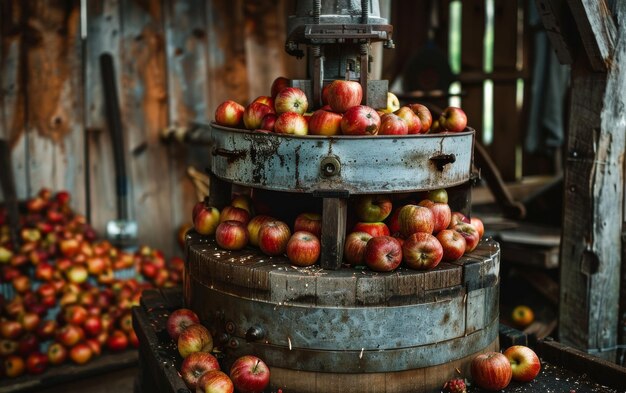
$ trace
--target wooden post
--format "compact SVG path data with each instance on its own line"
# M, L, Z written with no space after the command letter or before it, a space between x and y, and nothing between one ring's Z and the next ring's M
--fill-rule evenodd
M608 17L598 22L591 14L607 6L593 2L573 0L569 2L580 32L587 57L577 57L572 68L572 90L565 176L565 194L563 232L561 246L559 336L561 342L610 360L615 360L617 339L620 272L622 261L621 237L623 217L624 189L624 157L626 142L626 75L623 65L626 60L626 3L618 2L617 24L620 28L615 37L606 37L606 32L615 31L612 18ZM588 47L592 44L598 48L613 47L613 41L616 49L609 54ZM606 64L607 73L595 72L599 63ZM580 10L586 11L587 19L576 17ZM592 29L584 28L589 23Z
M322 248L320 260L320 265L325 269L337 270L341 267L343 256L343 250L347 216L347 198L323 198L323 215L321 240Z

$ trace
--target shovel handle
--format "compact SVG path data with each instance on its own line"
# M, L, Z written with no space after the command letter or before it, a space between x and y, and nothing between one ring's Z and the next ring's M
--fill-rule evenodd
M128 220L128 207L127 202L128 194L123 135L121 119L113 58L110 53L103 53L100 57L101 74L104 93L105 103L106 117L111 136L114 158L118 220Z

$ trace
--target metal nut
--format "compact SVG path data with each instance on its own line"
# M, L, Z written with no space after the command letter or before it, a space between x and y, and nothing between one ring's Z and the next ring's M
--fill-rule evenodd
M321 161L320 166L320 171L323 177L331 177L336 176L340 174L341 166L339 159L335 156L327 156Z
M235 331L236 330L236 326L234 322L232 321L227 321L225 325L225 329L227 333L232 335Z
M228 346L233 349L235 349L239 347L239 341L235 338L231 338L228 343Z

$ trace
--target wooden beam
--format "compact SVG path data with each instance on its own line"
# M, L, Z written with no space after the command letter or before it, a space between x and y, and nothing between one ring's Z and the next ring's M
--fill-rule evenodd
M613 57L613 52L617 35L617 28L611 11L606 0L567 0L577 26L586 53L589 61L593 69L600 72L605 71L610 68Z
M622 92L626 90L626 69L618 66L626 61L626 3L620 2L618 13L621 27L616 40L614 61L606 74L589 71L586 59L579 57L572 67L572 89L570 125L565 176L565 193L563 233L561 252L561 277L559 339L563 343L614 361L617 341L620 270L622 251L621 235L623 219L624 187L624 156L626 144L626 97Z
M557 58L561 64L573 64L574 58L571 46L571 38L568 33L567 28L565 25L566 21L564 14L567 10L565 0L536 0L537 9L548 37L556 53Z

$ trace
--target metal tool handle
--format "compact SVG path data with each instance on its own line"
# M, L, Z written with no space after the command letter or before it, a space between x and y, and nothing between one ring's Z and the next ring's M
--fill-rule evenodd
M8 216L7 216L10 234L13 246L17 249L19 245L19 216L17 199L11 161L11 155L9 145L7 141L3 139L0 139L0 183L3 193Z
M105 53L100 56L101 73L105 102L106 118L111 135L114 157L116 184L117 210L119 220L128 220L128 207L127 203L128 195L128 190L122 127L116 83L115 71L114 67L113 58L110 53Z
M428 158L433 162L434 162L436 166L439 171L443 171L445 165L453 163L457 160L455 154L439 154Z

